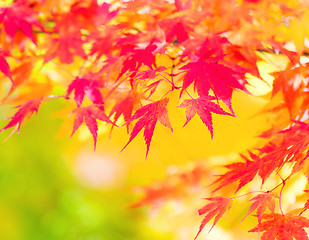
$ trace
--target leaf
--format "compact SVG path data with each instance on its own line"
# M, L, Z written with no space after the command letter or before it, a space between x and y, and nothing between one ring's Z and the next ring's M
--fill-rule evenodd
M260 240L276 240L274 239L282 240L280 239L293 240L295 237L295 240L309 240L307 233L304 229L309 227L309 221L307 218L300 216L293 216L292 212L285 215L274 213L276 214L264 214L262 218L265 220L259 225L253 228L248 232L260 232L258 231L264 232Z
M98 127L96 119L115 125L108 117L100 107L100 105L90 105L86 107L79 107L73 110L72 114L76 114L74 119L73 130L71 136L72 137L76 130L80 127L84 121L86 125L93 137L94 143L94 151L96 148Z
M157 47L157 46L151 43L144 49L133 49L132 52L133 52L123 63L123 67L117 79L118 80L124 74L128 71L137 71L142 65L143 64L147 66L152 70L153 69L152 65L155 65L155 58L153 52Z
M250 182L251 182L263 165L263 163L260 158L256 155L250 152L249 153L252 160L251 162L247 157L243 156L245 155L239 155L246 161L244 162L238 162L230 164L223 166L228 169L230 170L223 175L219 175L219 177L213 184L219 183L219 186L214 190L211 192L215 192L223 187L236 182L239 182L238 186L235 192L236 193L244 186Z
M169 120L168 111L166 107L169 101L168 97L163 99L155 102L144 106L137 110L133 115L127 122L127 124L135 120L140 119L136 123L130 135L129 141L127 143L121 151L123 151L128 145L137 135L144 127L144 137L147 148L146 153L146 159L148 154L150 145L155 127L158 120L163 125L173 131L172 127Z
M199 187L202 188L206 183L205 175L210 174L208 166L203 162L197 162L190 166L185 166L185 171L180 171L180 169L176 169L172 172L168 172L166 177L162 180L156 181L150 185L143 187L134 187L135 192L143 193L143 197L129 206L133 207L138 207L146 205L150 205L156 207L169 201L169 200L176 199L180 201L186 201L186 197L189 197L193 192L198 191Z
M13 85L14 85L14 83L12 79L12 74L10 68L10 67L4 56L0 55L0 71L10 79Z
M229 211L232 205L232 199L223 197L215 197L211 198L205 198L205 199L213 202L209 203L202 208L198 210L199 215L203 215L206 214L206 215L202 221L201 226L200 224L199 230L195 238L193 239L196 239L207 223L213 218L214 218L214 222L212 226L209 231L210 232L215 225L223 215L225 212Z
M185 3L184 2L183 4L181 0L175 0L175 7L176 7L178 11L188 10L191 6L191 2L190 0L186 0Z
M34 25L41 29L43 32L43 29L37 20L34 16L35 12L24 4L16 2L9 7L4 8L0 8L0 23L3 23L4 29L11 41L13 41L15 35L18 29L26 36L35 44L36 44L36 42L33 35L32 25Z
M149 92L149 94L147 98L145 99L147 100L151 97L156 90L159 84L162 80L159 80L147 86L145 92L144 92L145 94L148 90Z
M127 123L131 118L135 103L138 101L138 97L133 94L129 94L128 96L121 100L117 101L117 102L112 109L109 115L109 117L110 117L114 115L114 123L115 125L117 121L122 114L124 118L124 121ZM127 133L129 133L129 125L127 124ZM112 132L113 127L113 125L111 130Z
M216 97L223 101L229 108L232 113L234 114L231 102L232 91L235 89L239 89L243 91L247 92L239 79L243 76L243 73L237 72L232 69L216 62L201 60L195 62L191 62L179 69L182 70L187 70L187 71L184 77L183 82L181 94L194 82L194 86L199 96L205 96L209 95L209 91L211 88Z
M305 202L302 212L298 215L300 215L304 212L309 209L309 199L307 199L307 201ZM304 192L309 193L309 190L303 190Z
M217 98L210 96L203 96L196 99L187 99L182 102L178 107L187 107L186 110L186 119L187 119L183 127L189 123L190 121L195 115L197 113L204 124L206 125L209 130L211 135L211 139L213 139L213 128L212 117L211 112L218 114L224 115L235 116L235 115L225 112L222 108L221 110L220 106L212 102L211 101L211 100L215 100Z
M110 20L116 16L118 10L110 12L109 9L111 5L105 2L102 4L100 4L96 1L93 0L89 1L81 0L75 2L71 7L69 12L61 16L62 17L58 22L59 27L66 29L75 27L77 31L77 29L88 29L92 27L97 29L100 25L105 24Z
M256 210L258 221L258 227L260 227L263 215L267 208L274 214L275 208L275 206L274 197L278 197L277 196L271 193L268 193L264 194L259 194L250 200L251 201L253 201L252 205L251 205L247 214L244 218L245 218L255 210Z
M116 34L111 35L110 32L113 31L115 32L117 29L117 27L113 25L111 26L105 26L105 29L106 28L104 32L96 32L98 31L91 32L87 39L89 41L87 42L93 41L93 44L90 51L89 55L91 55L91 56L96 54L96 60L99 60L101 56L106 56L111 59L112 55L112 54L115 49L116 48L115 43L118 39L120 37Z
M273 97L281 91L283 95L283 102L284 106L288 109L291 119L295 119L299 112L299 102L302 95L306 92L307 86L306 78L308 75L307 70L309 65L307 62L306 64L302 64L298 66L293 66L295 65L290 64L282 71L276 72L272 74L274 76L272 96Z
M153 79L157 76L159 72L163 72L163 71L167 70L166 67L162 66L159 67L155 69L153 69L142 71L138 71L138 72L135 76L134 78L137 79L142 79L140 80L149 79Z
M59 56L59 60L64 64L72 64L74 61L74 56L78 56L82 58L86 59L87 56L83 48L83 45L85 41L82 39L82 35L80 33L70 34L66 33L62 33L58 38L53 38L47 45L48 49L45 55L44 62L45 63L46 63Z
M288 128L281 131L269 132L270 136L265 135L269 141L265 146L259 149L259 155L263 163L259 171L259 175L264 183L265 181L276 168L279 170L287 163L293 163L293 169L292 174L303 170L304 162L309 156L307 152L309 144L309 126L307 123L296 121L294 121L292 125Z
M189 39L188 31L187 33L186 27L181 20L182 19L173 18L175 19L167 19L162 21L162 26L164 29L166 36L166 41L171 43L177 40L178 43L181 43Z
M4 127L0 130L0 132L2 132L7 129L15 126L15 128L9 136L10 137L17 129L19 133L19 130L21 125L24 121L26 118L30 118L34 111L35 112L37 113L39 107L43 99L44 98L41 98L37 99L32 99L16 107L20 109L14 114L9 123Z
M104 104L102 94L98 88L102 87L102 84L98 81L94 80L90 80L83 78L81 78L77 77L68 87L66 95L67 99L74 90L74 99L78 107L81 105L84 99L85 93L89 99L95 104L102 105Z
M12 75L14 80L14 84L11 87L9 91L3 99L2 102L4 102L18 89L26 82L29 81L31 75L34 68L37 63L38 59L36 56L25 56L27 57L23 57L20 59L18 60L22 63L19 66L15 67L12 71Z

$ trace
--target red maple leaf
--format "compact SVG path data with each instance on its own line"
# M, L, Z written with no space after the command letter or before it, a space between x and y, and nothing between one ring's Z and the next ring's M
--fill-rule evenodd
M81 78L77 77L68 87L66 97L70 97L69 96L74 90L74 98L77 105L79 107L82 103L84 99L85 93L87 96L94 104L103 105L103 98L102 94L98 88L102 87L102 84L98 81L94 80L90 80L83 78Z
M291 62L294 66L299 63L300 59L300 57L297 53L297 52L289 50L284 47L284 43L276 41L273 36L273 38L267 41L272 45L272 47L276 54L283 54L288 57Z
M218 114L225 115L236 116L234 115L226 112L218 105L212 102L211 100L215 100L217 98L210 96L202 96L196 99L187 99L182 102L178 107L187 107L186 110L186 119L187 119L183 127L194 117L196 113L198 114L203 122L207 127L209 129L211 136L211 140L213 137L213 128L212 117L211 112Z
M161 66L155 69L146 70L142 71L138 71L138 73L133 77L136 79L144 80L147 79L153 79L157 76L158 76L159 73L165 71L167 68L163 66Z
M183 1L177 0L175 0L175 7L176 7L178 11L182 11L190 9L191 5L192 4L190 0L186 0L184 4Z
M14 84L14 83L12 79L12 74L10 68L10 67L4 56L9 54L4 52L5 51L0 50L0 71L5 75L11 80L12 84Z
M210 34L205 39L201 37L195 38L185 42L181 44L184 45L183 56L187 56L195 60L193 61L202 60L206 61L209 60L215 62L218 60L222 60L224 55L226 55L227 47L231 46L231 44L228 40L227 38L220 36L220 34ZM214 59L215 57L219 59Z
M61 15L61 19L58 23L58 27L66 28L66 29L74 27L78 29L89 29L89 27L94 27L96 28L103 24L105 24L114 17L119 12L117 10L110 12L109 9L111 5L105 2L102 4L98 4L98 1L94 0L89 1L87 0L79 0L74 3L71 7L69 12L65 15Z
M166 107L170 99L166 98L161 100L148 104L142 107L135 112L132 117L128 120L126 124L128 124L133 121L139 119L136 123L130 135L129 141L127 143L121 151L123 151L128 145L137 135L144 127L144 137L147 148L146 155L146 159L148 154L151 141L156 124L158 119L163 126L167 127L173 131L172 127L169 120L168 111Z
M13 40L17 30L19 30L26 36L35 44L36 44L33 34L32 25L34 25L43 30L43 29L35 17L34 18L35 11L25 5L21 2L21 3L16 2L10 6L4 8L0 8L0 23L3 23L4 29L11 41Z
M213 184L219 183L219 185L213 192L217 191L223 187L236 182L239 182L238 186L235 192L236 193L244 186L248 183L251 182L258 172L263 164L263 163L260 158L256 155L250 152L249 153L252 160L252 161L247 158L247 157L243 155L239 155L246 161L244 162L238 162L230 164L223 166L226 168L230 170L223 175L219 175L219 177Z
M231 44L228 40L227 38L220 36L220 34L211 34L211 35L207 37L203 43L201 45L197 52L195 53L198 57L207 61L210 57L218 57L221 59L225 54L224 55L225 50L225 46L231 46ZM197 50L197 49L193 49L196 50Z
M10 122L4 127L0 130L0 132L12 127L15 126L14 130L12 132L9 136L10 137L17 129L19 133L19 130L22 123L23 123L26 118L30 118L34 111L35 112L37 113L39 107L43 99L44 98L40 98L38 99L32 99L16 107L20 109L11 117L11 118Z
M114 124L102 110L101 108L100 110L100 105L97 105L93 104L95 105L90 105L86 107L79 107L73 110L71 113L76 114L74 119L73 130L71 136L72 137L76 130L80 127L83 122L85 122L85 123L93 137L94 141L94 151L96 148L98 127L96 119L98 119L107 123Z
M124 121L127 123L130 119L131 118L135 103L139 101L138 97L134 94L128 94L126 97L116 103L112 109L109 115L110 118L113 114L114 116L114 121L112 122L116 123L120 116L123 115ZM129 134L129 124L127 124L127 131ZM113 125L111 130L112 132L113 127Z
M209 203L203 207L198 211L199 215L203 215L206 214L206 215L202 221L201 226L200 224L199 230L195 238L193 239L196 239L207 223L213 218L214 218L214 222L212 226L209 231L210 232L215 225L223 215L225 212L229 211L232 205L232 199L223 197L215 197L211 198L205 198L205 199L213 202Z
M155 65L155 57L153 51L158 47L156 46L151 43L144 49L133 49L132 52L133 52L123 63L123 67L117 79L117 80L124 74L128 71L137 71L142 65L143 64L147 66L151 69L153 69L152 65Z
M287 163L294 163L293 170L293 174L303 169L305 160L309 157L308 153L309 139L308 133L309 131L309 126L306 122L294 121L292 126L284 130L280 131L274 131L273 133L269 132L270 136L266 137L271 140L263 147L259 149L259 155L263 163L259 171L259 175L264 183L265 181L276 168L279 170Z
M243 73L237 72L230 68L213 61L218 58L211 58L206 61L201 59L197 61L188 63L179 70L188 70L184 76L181 94L186 89L194 82L194 86L199 96L205 96L209 95L209 91L211 88L216 97L222 100L229 108L232 113L234 113L232 108L231 101L232 91L235 89L239 89L247 92L247 91L242 84L240 79L243 78Z
M307 233L304 229L309 227L309 221L307 218L297 215L293 215L293 212L290 212L285 215L274 213L276 214L264 214L262 218L265 220L259 225L253 228L248 232L257 232L261 231L264 232L260 240L273 240L277 239L279 240L283 239L290 240L309 240Z
M46 55L44 59L44 63L46 63L55 58L55 57L59 57L59 60L64 64L69 64L73 63L74 59L74 56L78 56L82 58L86 58L87 56L83 48L83 45L85 41L82 39L82 35L79 33L73 33L69 34L67 33L63 33L57 38L53 38L51 43L48 43L48 49Z
M173 19L167 18L160 22L160 27L164 30L166 37L166 42L172 43L173 42L176 40L179 43L181 43L189 39L189 36L187 31L187 27L184 23L184 21L180 18L171 18Z
M108 58L110 58L114 52L116 48L116 47L120 47L115 43L118 41L119 37L117 33L117 26L111 25L113 26L105 26L105 31L99 32L95 31L91 32L87 39L88 42L93 42L89 55L91 55L91 56L96 54L96 60L98 60L101 56L105 56ZM110 35L110 32L115 32L115 34Z
M161 80L156 81L145 87L145 89L144 93L148 92L149 90L149 94L147 98L146 99L146 100L150 98L156 90L158 86L161 82L163 80L159 79Z
M255 210L256 210L258 221L258 227L260 227L262 221L263 215L267 208L274 214L275 208L275 204L274 197L278 197L277 196L271 193L267 193L263 194L259 194L250 200L251 201L253 201L252 205L251 205L247 214L245 217L246 217L250 214Z

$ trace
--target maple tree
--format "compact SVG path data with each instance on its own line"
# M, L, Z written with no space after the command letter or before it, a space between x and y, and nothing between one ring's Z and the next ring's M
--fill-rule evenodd
M232 104L232 96L235 91L254 96L251 85L263 82L271 87L271 92L259 97L267 102L263 111L256 114L269 116L269 128L260 134L261 142L244 152L239 153L239 159L231 163L223 164L226 171L216 175L210 186L210 192L205 206L197 212L204 217L195 238L199 236L204 227L213 219L213 224L210 230L237 204L237 200L250 196L246 217L250 215L257 218L257 225L248 232L263 232L260 239L309 239L305 230L309 225L309 220L306 216L309 206L306 188L298 197L306 200L295 210L291 204L288 211L282 207L283 194L287 183L300 176L308 178L309 170L309 126L308 117L309 89L308 52L309 9L306 1L291 1L244 0L226 1L200 0L150 1L144 0L126 1L68 0L64 1L44 0L9 0L0 3L0 60L2 105L12 104L18 108L0 132L13 128L12 135L23 124L48 101L64 100L74 118L71 134L71 138L84 123L93 138L95 150L100 126L96 120L104 121L110 132L122 126L127 127L128 139L121 152L137 137L142 130L146 146L146 159L151 151L151 142L158 122L173 132L173 116L169 113L173 107L170 100L177 101L176 109L185 109L183 117L184 127L197 115L201 120L201 126L206 125L212 140L216 135L212 114L230 118L237 117ZM179 198L186 189L203 181L203 174L210 170L195 163L197 168L177 175L170 186L162 183L153 188L149 186L143 189L144 197L131 206L151 205L161 200ZM271 73L266 78L259 63L266 63L272 67ZM256 179L261 179L261 187L253 190Z

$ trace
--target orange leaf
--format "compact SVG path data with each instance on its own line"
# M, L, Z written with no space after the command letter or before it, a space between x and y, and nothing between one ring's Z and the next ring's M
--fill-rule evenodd
M4 131L5 130L14 126L16 126L12 133L11 132L10 137L18 128L18 132L22 123L26 118L31 116L34 113L32 112L37 112L40 105L43 99L44 98L41 98L37 99L32 99L16 107L20 109L14 114L14 115L6 126L2 128L0 132Z
M212 198L204 198L207 200L212 201L212 202L206 205L198 211L200 216L201 215L206 214L199 228L199 230L195 238L196 239L202 230L209 221L213 218L214 218L214 222L212 226L209 231L210 232L211 230L223 215L225 212L229 211L232 205L232 199L228 198L220 197L214 197Z
M274 215L275 207L275 203L273 198L278 196L271 193L267 193L265 194L259 194L250 200L251 201L253 201L252 205L251 205L249 210L246 216L244 217L246 217L250 214L251 214L255 209L257 214L258 220L258 226L260 227L262 219L262 217L267 207Z
M304 229L309 227L309 221L307 218L300 216L293 216L292 212L285 215L279 214L264 214L262 218L266 220L259 225L261 226L256 226L248 232L257 232L261 231L264 232L260 240L273 240L277 239L294 240L292 239L299 240L309 240L307 233Z
M110 123L114 125L114 124L108 117L100 107L100 105L92 105L85 107L81 107L74 109L72 113L76 114L74 121L72 135L71 133L71 137L75 132L81 125L84 121L93 137L94 143L94 151L96 148L97 138L97 134L98 128L96 119L98 119L107 123Z

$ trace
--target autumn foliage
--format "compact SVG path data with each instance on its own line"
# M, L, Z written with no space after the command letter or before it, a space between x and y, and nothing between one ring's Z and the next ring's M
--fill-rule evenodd
M217 174L210 186L212 192L205 199L206 203L198 212L203 218L196 239L207 223L213 220L211 230L241 198L250 196L247 206L249 215L256 217L256 225L248 232L259 232L262 240L283 239L309 239L305 230L309 225L309 219L304 215L309 207L307 189L299 197L303 203L295 210L292 205L288 212L284 211L281 204L286 183L300 176L309 176L309 131L308 114L309 93L308 49L309 11L307 1L254 1L244 0L226 1L202 0L148 1L144 0L126 1L67 0L63 1L45 0L18 0L0 2L0 37L1 105L16 105L16 112L2 128L1 132L20 130L21 126L48 101L65 100L71 113L67 118L73 118L73 126L67 134L73 137L84 123L93 138L95 150L98 137L99 121L105 123L107 128L117 133L117 128L125 126L129 135L122 151L142 132L146 147L146 159L151 150L151 142L156 133L155 127L160 124L173 132L173 123L170 119L170 99L177 97L179 111L183 110L183 127L188 127L192 118L200 118L200 125L207 128L211 139L216 136L213 121L213 114L228 118L238 117L233 107L232 93L238 91L251 95L249 87L257 82L263 82L271 87L271 92L259 97L267 101L264 111L256 113L268 115L271 128L260 134L260 144L239 154L239 160L224 165L225 172ZM179 197L183 189L179 185L190 187L202 181L204 175L196 169L176 176L173 185L162 184L155 190L150 187L143 189L145 197L132 206L151 205L159 199ZM264 79L263 70L259 66L260 61L272 65L271 81ZM236 195L256 179L260 179L261 188L249 190L241 195ZM270 177L278 180L273 186L267 184Z

